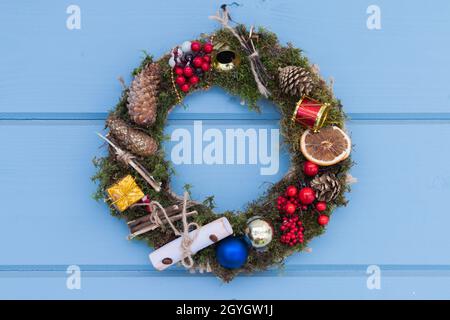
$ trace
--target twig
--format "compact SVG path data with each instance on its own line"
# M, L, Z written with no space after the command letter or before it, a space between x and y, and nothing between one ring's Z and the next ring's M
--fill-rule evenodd
M228 30L236 37L240 44L243 50L247 55L250 62L251 70L256 82L258 90L263 96L267 98L271 94L266 87L267 81L269 77L259 57L258 51L256 49L253 43L251 36L247 39L246 39L244 34L238 28L234 28L229 25L230 17L228 10L226 6L221 6L222 11L218 11L215 16L209 16L210 19L218 21L224 28ZM251 31L252 32L253 27L252 26Z
M158 193L161 189L161 183L156 181L144 167L140 163L136 161L134 156L129 153L124 151L118 147L112 142L110 140L99 133L96 134L108 143L113 148L117 155L119 159L129 165L137 171L150 185Z
M129 241L139 235L149 232L158 228L159 226L160 225L156 224L149 223L147 226L147 224L142 228L136 230L126 237ZM171 222L179 221L183 218L183 214L179 214L168 218L172 221ZM186 217L189 217L199 213L196 211L186 212ZM164 223L165 223L169 222L164 218L160 220Z

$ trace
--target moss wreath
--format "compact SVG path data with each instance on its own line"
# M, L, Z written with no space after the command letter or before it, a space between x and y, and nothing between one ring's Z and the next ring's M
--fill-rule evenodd
M215 244L200 251L193 257L196 269L206 265L222 280L228 282L240 273L251 273L265 270L272 266L282 266L285 258L293 253L304 250L311 239L324 233L326 227L318 224L317 213L313 206L297 213L304 226L304 241L293 246L287 246L280 241L282 221L277 203L278 197L283 194L288 186L293 185L298 187L311 182L311 178L304 174L303 167L306 160L299 148L299 141L306 128L292 121L292 116L299 98L285 94L280 88L280 82L277 76L279 68L290 66L301 67L308 71L313 78L314 86L309 96L331 106L325 125L333 125L343 129L346 117L339 100L334 97L331 86L319 76L300 49L293 47L290 43L285 46L280 44L275 34L261 28L255 33L257 37L255 45L261 61L271 78L267 83L267 88L272 94L267 98L278 107L281 114L280 129L283 139L283 143L287 144L291 158L291 166L285 177L270 187L262 197L249 203L245 211L239 212L228 211L219 214L214 212L214 198L209 198L193 207L198 213L192 220L200 225L204 225L225 215L232 226L236 236L244 235L248 219L254 216L260 216L271 223L274 229L273 239L265 252L250 250L246 263L240 268L231 270L222 267L215 259ZM152 137L160 147L165 138L163 132L168 113L174 106L178 105L186 95L198 90L206 90L212 86L217 86L245 101L249 108L258 112L258 100L264 98L257 87L247 54L236 37L225 27L210 35L203 35L197 40L204 43L206 38L213 39L213 43L225 43L242 57L239 66L229 72L221 72L214 69L207 73L194 88L187 93L176 90L173 80L173 69L168 63L170 53L155 61L147 53L141 64L131 73L135 77L150 64L159 64L160 82L157 97L156 121L150 126L138 126L132 120L128 111L127 104L130 89L125 87L119 102L109 116L119 118L131 126ZM174 170L170 162L165 159L163 149L159 148L153 155L144 157L137 156L138 160L151 174L154 178L162 183L161 191L157 192L129 167L118 160L114 151L110 148L108 156L93 159L98 171L92 179L98 183L98 189L93 198L99 200L105 199L105 190L128 174L132 174L145 194L165 206L169 206L179 200L170 189L170 180ZM335 208L346 205L345 191L349 191L348 177L347 173L352 164L350 157L336 164L320 168L319 174L334 173L340 185L339 192L332 202L327 203L327 207L323 214L330 216ZM176 238L170 228L159 228L153 231L142 234L137 239L146 241L150 247L158 248ZM148 214L142 206L128 208L124 214L111 207L111 214L129 221ZM249 36L249 32L242 24L235 27L241 34ZM126 145L121 145L126 149L131 149Z

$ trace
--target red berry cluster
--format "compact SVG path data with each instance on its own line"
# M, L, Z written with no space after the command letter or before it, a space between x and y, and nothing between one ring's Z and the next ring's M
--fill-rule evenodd
M289 186L286 190L284 196L279 196L277 199L277 207L280 212L289 215L293 215L297 209L303 210L307 210L309 205L314 202L315 198L315 193L313 189L308 187L301 188L299 192L296 186Z
M213 50L213 45L210 43L205 43L203 44L197 41L193 41L191 44L191 53L184 55L178 59L178 50L174 48L173 54L177 61L180 61L173 69L176 76L175 81L183 92L188 92L191 88L199 83L201 77L206 72L210 71L211 67L211 53Z
M286 187L285 193L277 198L277 207L282 217L282 223L280 227L282 234L280 239L281 243L291 246L302 243L303 241L303 230L302 221L299 220L299 214L308 209L310 205L319 213L317 221L319 225L324 226L328 223L329 217L323 213L327 208L326 202L320 201L316 201L315 191L311 187L305 186L298 188L293 185ZM304 164L303 171L306 176L313 177L319 173L319 166L313 162L307 161Z
M304 229L302 225L302 221L300 221L298 216L296 215L289 218L285 216L283 217L283 221L280 229L283 233L280 238L281 243L291 246L298 244L303 243L304 239L303 233Z
M318 220L316 221L320 224L319 225L323 226L327 225L329 221L329 217L327 215L320 213L327 209L327 205L326 202L320 201L315 203L315 208L319 213ZM319 166L316 164L310 161L306 161L303 166L303 170L306 176L313 177L318 174L319 170Z

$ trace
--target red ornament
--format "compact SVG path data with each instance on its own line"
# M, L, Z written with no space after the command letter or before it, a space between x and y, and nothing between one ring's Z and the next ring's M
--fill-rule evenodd
M183 76L178 76L175 81L176 81L176 82L179 86L183 85L186 81L186 78Z
M287 186L286 192L286 196L290 197L294 197L296 196L298 191L296 187L294 186L289 186L288 188Z
M317 211L321 212L326 210L327 206L326 202L320 201L315 204L315 207Z
M193 61L192 60L194 66L197 67L201 67L201 66L203 62L203 61L202 57L198 56L194 58Z
M203 62L201 66L201 68L204 72L209 71L210 67L210 64L206 62Z
M303 97L297 104L294 113L293 119L298 123L310 128L315 132L319 130L323 126L328 114L330 106L329 104L323 104L315 100L305 97Z
M174 69L175 74L178 75L183 75L183 68L178 66L177 65Z
M304 164L304 167L303 167L305 175L309 176L313 176L317 175L317 174L319 170L319 166L316 164L310 161L306 161Z
M211 53L213 50L213 45L210 43L205 43L203 47L203 51L206 53Z
M184 76L189 77L191 77L194 73L194 69L192 67L186 66L183 71Z
M327 225L329 221L329 217L326 215L320 214L322 215L319 215L318 219L318 223L322 226L323 226Z
M190 84L194 85L198 83L199 81L199 77L195 75L193 75L189 80Z
M302 188L299 193L299 199L301 203L307 205L313 203L313 202L315 199L315 192L312 188L308 187L304 187L306 188Z
M293 215L296 209L296 206L293 204L289 202L285 205L285 210L287 214L291 215L292 213Z
M206 55L202 57L203 61L207 63L210 63L211 61L211 57L207 55Z
M181 90L184 92L188 92L190 88L190 85L187 83L186 83L181 86Z
M197 41L193 41L191 44L191 50L195 52L198 52L201 48L201 43Z

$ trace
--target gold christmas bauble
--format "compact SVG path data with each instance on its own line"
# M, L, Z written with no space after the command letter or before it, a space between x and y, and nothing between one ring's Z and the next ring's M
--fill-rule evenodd
M223 44L219 44L215 46L215 50L213 54L213 66L217 71L224 72L230 71L236 68L240 63L240 58L239 54L228 46Z
M247 226L245 230L246 239L255 249L260 250L264 250L267 246L272 241L274 232L272 225L270 223L258 216L256 216L249 219L247 223Z

